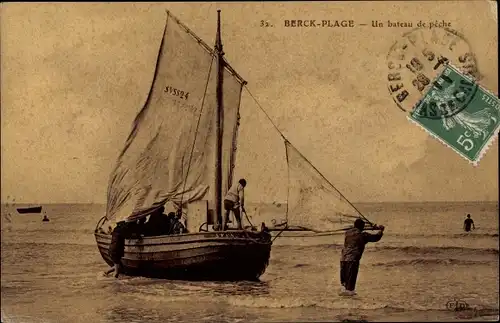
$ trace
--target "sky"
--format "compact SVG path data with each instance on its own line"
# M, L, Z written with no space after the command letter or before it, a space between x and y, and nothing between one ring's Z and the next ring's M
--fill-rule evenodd
M496 141L476 167L408 121L405 114L397 108L387 90L387 54L392 44L412 28L373 28L369 26L342 29L308 28L284 28L284 19L345 19L370 25L372 20L410 22L444 20L463 35L477 59L482 85L494 93L498 91L497 17L493 6L486 1L474 2L445 2L279 3L60 3L2 3L1 22L1 200L32 203L105 203L108 177L131 129L132 121L146 99L165 22L165 8L169 10L208 44L214 44L217 8L222 9L222 36L227 60L248 83L248 88L284 134L349 200L364 202L400 201L466 201L498 199L498 147ZM241 122L236 177L244 177L248 180L247 196L250 201L283 201L286 197L286 167L283 141L245 90L241 106ZM262 20L270 21L275 27L259 27Z

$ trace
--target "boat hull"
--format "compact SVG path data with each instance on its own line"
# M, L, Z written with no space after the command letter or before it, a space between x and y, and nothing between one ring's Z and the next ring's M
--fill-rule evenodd
M42 206L37 206L39 207L33 207L21 208L17 208L18 213L22 214L33 213L41 213L42 209Z
M223 280L227 281L244 280L257 280L266 270L269 260L272 242L271 237L268 233L245 231L226 231L222 232L207 232L151 237L144 237L140 239L125 239L124 257L122 259L122 270L125 275L188 280ZM111 241L111 234L95 233L95 237L100 254L107 264L112 267L113 263L109 255L109 248Z

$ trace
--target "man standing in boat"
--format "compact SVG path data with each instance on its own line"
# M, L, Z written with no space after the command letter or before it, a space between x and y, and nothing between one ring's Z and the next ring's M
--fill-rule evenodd
M224 199L224 204L225 214L223 218L222 225L222 230L228 230L227 224L229 220L229 215L231 211L233 212L237 223L237 229L240 230L242 229L242 225L240 211L240 205L241 207L241 211L245 213L244 204L244 189L246 185L246 179L240 179L237 183L231 186L226 195Z
M383 237L384 226L378 226L374 225L373 228L380 230L377 234L370 234L366 232L363 232L365 226L365 222L361 219L356 219L354 223L354 227L346 231L344 245L341 256L340 269L341 283L343 287L341 294L349 296L355 295L355 287L359 268L360 260L365 249L365 245L369 242L377 242Z
M172 224L171 233L174 234L180 234L187 233L187 231L184 225L181 221L182 217L182 211L179 209L172 219Z

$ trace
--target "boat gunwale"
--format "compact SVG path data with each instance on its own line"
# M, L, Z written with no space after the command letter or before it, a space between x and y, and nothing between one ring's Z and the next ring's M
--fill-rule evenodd
M183 241L167 242L161 243L163 242L153 243L131 243L133 244L127 243L124 245L129 246L134 246L138 247L151 246L170 245L189 244L196 243L200 243L207 242L205 243L216 242L222 242L226 245L231 245L232 242L250 242L246 243L236 244L239 246L243 245L248 246L253 244L256 245L270 246L273 244L270 242L259 242L248 239L232 239L216 240L199 240ZM139 240L137 239L125 239L128 240Z
M155 242L154 240L163 239L167 237L174 237L173 235L164 235L162 236L143 237L142 239L135 238L131 239L124 239L126 240L139 242L140 243L125 244L128 246L147 246L164 245L187 244L193 243L214 242L218 242L231 243L231 241L240 242L247 241L254 244L265 245L272 245L272 241L270 239L268 242L260 241L257 239L250 237L208 237L205 239L199 239L182 241L182 238L177 241ZM103 233L95 232L94 234L96 238L100 237L107 240L111 240L111 235ZM203 234L207 234L203 232L197 233L189 233L185 234L175 235L175 237L179 237L193 236ZM144 241L146 240L152 240L154 241ZM208 232L211 233L218 233L216 232ZM99 241L96 242L99 244Z
M165 253L170 253L187 252L199 249L208 248L213 249L229 247L232 248L246 248L249 246L241 245L223 245L221 246L200 246L189 248L177 250L152 251L132 250L125 250L124 253L124 258L132 260L136 260L135 259L131 259L126 257L125 255L128 254L135 254L133 255L139 254L143 256L146 255L151 255ZM99 250L99 252L101 248L105 250L106 250L106 246L100 246ZM219 253L219 251L214 250L213 252L209 252L210 254L215 253ZM267 247L264 245L260 245L259 247ZM184 258L182 257L176 257L179 258ZM270 246L268 246L270 251ZM255 244L254 247L257 247ZM192 257L196 257L194 256L189 256ZM199 256L201 255L197 255L195 256Z

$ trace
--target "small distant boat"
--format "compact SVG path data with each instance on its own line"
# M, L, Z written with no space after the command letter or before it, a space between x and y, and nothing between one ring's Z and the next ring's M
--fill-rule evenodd
M22 214L33 213L41 213L42 209L42 206L36 206L36 207L18 208L17 209L18 213Z
M48 217L46 216L48 215L44 215L43 219L41 220L44 222L49 222L50 221Z

